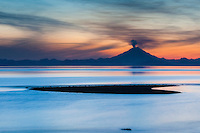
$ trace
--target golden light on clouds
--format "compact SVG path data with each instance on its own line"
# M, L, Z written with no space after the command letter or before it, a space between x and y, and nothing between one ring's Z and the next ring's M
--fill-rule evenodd
M15 38L25 38L30 36L32 34L30 32L21 30L21 29L13 27L14 26L4 25L0 25L0 38L5 38L3 39L10 38L8 39Z
M52 43L79 43L87 42L92 39L96 37L96 35L88 32L83 32L72 30L63 30L61 31L55 31L50 33L46 33L43 37L45 41Z

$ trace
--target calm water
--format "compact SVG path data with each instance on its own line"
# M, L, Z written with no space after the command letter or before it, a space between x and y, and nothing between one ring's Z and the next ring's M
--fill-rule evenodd
M131 128L133 133L175 133L179 132L186 133L200 133L200 67L125 67L76 67L70 66L72 67L0 67L0 132L45 132L56 132L91 133L95 132L104 133L125 133L129 131L121 131L120 128ZM181 86L173 87L169 87L166 89L182 91L183 93L179 94L165 95L124 95L120 94L116 95L112 94L84 94L72 93L50 92L44 92L27 90L25 86L37 86L87 84L163 84L161 83L174 84L181 84Z

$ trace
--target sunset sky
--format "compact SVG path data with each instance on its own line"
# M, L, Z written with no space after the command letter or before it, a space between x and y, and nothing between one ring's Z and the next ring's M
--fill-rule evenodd
M159 57L163 57L168 59L185 57L188 58L200 58L200 0L0 0L0 59L15 59L19 60L24 59L39 59L43 58L68 59L79 59L112 57L128 50L131 48L130 41L133 39L138 41L138 46L148 52Z

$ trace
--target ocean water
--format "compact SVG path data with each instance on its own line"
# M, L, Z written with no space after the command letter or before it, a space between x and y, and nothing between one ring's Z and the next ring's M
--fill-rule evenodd
M31 133L40 132L45 133L52 132L65 133L63 132L82 133L122 133L126 132L141 133L199 133L200 131L200 67L182 66L175 67L169 66L143 67L115 66L89 67L91 66L69 66L65 67L62 66L58 67L0 67L0 132L8 132ZM183 93L166 95L160 94L94 94L51 92L46 92L30 90L25 87L36 86L69 85L81 85L84 84L177 84L181 86L159 88L163 89L180 91ZM133 131L122 131L121 128L131 128Z

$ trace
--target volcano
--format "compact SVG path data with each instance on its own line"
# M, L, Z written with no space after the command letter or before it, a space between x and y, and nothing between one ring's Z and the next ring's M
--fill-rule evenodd
M125 65L135 65L133 66L138 65L163 65L167 64L166 61L166 59L160 58L157 57L150 54L138 47L133 47L133 48L123 53L113 57L109 59L112 64Z

